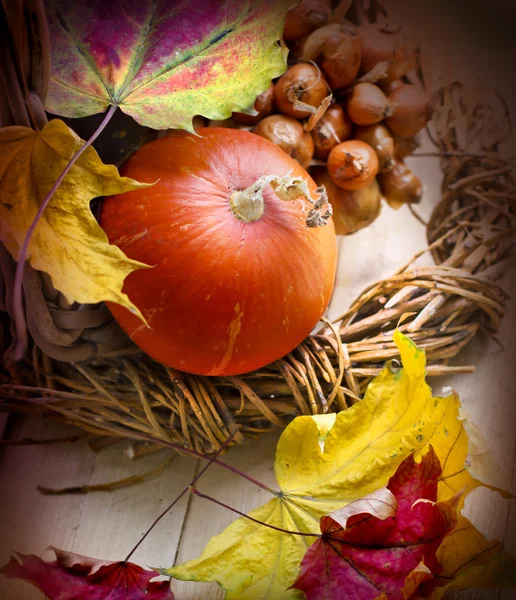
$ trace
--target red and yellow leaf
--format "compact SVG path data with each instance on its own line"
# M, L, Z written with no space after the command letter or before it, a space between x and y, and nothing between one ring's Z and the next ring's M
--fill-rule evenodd
M362 513L348 517L346 527L341 526L341 509L321 519L322 537L311 546L301 564L301 572L293 587L304 591L308 600L375 600L382 596L390 600L403 600L406 596L406 579L417 571L416 585L428 576L428 570L433 573L441 570L435 554L444 537L454 527L455 502L436 503L438 483L442 468L432 448L419 465L411 455L403 461L386 487L398 505L382 514L374 504Z

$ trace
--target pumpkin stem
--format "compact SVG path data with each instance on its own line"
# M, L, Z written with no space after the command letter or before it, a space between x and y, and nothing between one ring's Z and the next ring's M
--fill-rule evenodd
M291 177L287 174L283 176L262 176L253 184L244 190L233 192L230 198L230 206L235 217L243 222L250 223L258 220L262 217L265 206L263 195L263 191L269 184L280 200L293 201L300 197L306 198L314 207L308 213L306 223L308 227L315 227L324 225L332 214L332 207L328 202L328 198L324 186L317 188L315 193L319 196L314 200L307 185L307 181L299 177ZM321 212L324 206L326 211Z
M263 214L265 206L263 196L263 190L270 182L271 177L263 176L245 190L235 191L231 194L230 201L231 210L236 218L246 223L250 223L259 220Z

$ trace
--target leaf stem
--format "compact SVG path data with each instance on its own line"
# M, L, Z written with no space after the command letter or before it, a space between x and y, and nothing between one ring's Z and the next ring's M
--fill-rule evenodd
M13 361L18 361L22 359L27 349L28 342L22 294L24 270L28 247L33 233L52 197L62 182L73 166L87 148L90 147L104 129L116 111L118 105L112 105L106 113L104 118L97 129L91 136L81 147L70 160L46 196L28 230L21 248L16 267L13 289L13 318L15 323L16 335L16 342L10 358Z
M162 518L171 510L196 482L201 477L233 439L236 432L232 432L229 436L219 448L215 454L209 459L207 463L195 477L181 492L167 508L155 519L151 525L128 554L124 560L124 562L128 562L130 558L147 537Z
M194 487L190 487L190 492L195 495L201 498L206 499L227 509L243 517L256 523L277 531L283 533L307 537L322 537L323 534L294 531L281 528L275 526L261 521L250 516L208 495L202 493Z
M217 459L217 454L212 459L210 457L178 444L157 438L153 436L140 433L136 437L150 442L162 444L179 452L185 453L196 458L207 460L216 464L221 467L226 469L247 480L275 496L279 495L278 493L258 480L244 472L233 466Z

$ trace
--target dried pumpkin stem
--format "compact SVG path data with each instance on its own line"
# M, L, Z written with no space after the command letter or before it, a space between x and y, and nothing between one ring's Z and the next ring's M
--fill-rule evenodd
M333 212L323 185L315 190L316 198L314 199L308 187L307 180L300 177L291 177L288 172L285 176L262 176L253 184L244 190L235 191L231 194L229 202L234 216L239 220L248 223L255 222L261 218L265 209L265 203L263 195L264 190L269 184L279 199L286 201L292 201L302 197L309 201L314 206L308 213L306 223L308 227L315 227L325 225Z

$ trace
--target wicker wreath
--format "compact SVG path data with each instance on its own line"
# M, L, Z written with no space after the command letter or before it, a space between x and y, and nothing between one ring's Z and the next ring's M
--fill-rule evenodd
M26 266L24 287L27 321L33 344L24 361L0 370L0 411L20 411L54 416L94 434L147 440L170 442L202 452L213 452L234 431L234 443L285 425L295 416L347 409L361 398L370 380L378 374L386 360L399 358L391 335L404 315L400 330L408 332L417 345L427 351L428 376L474 371L473 367L448 366L448 362L482 330L494 335L499 329L508 297L497 283L509 266L514 243L515 202L514 164L500 157L499 146L510 127L507 110L501 119L492 102L474 99L457 83L441 89L435 97L431 135L443 172L442 194L427 226L428 246L436 265L423 267L414 265L421 252L389 278L368 286L336 323L325 322L322 331L310 336L287 356L257 371L235 377L202 377L178 372L154 361L131 343L103 305L68 305L47 276ZM47 122L40 100L45 98L49 69L49 51L45 17L40 0L25 0L9 13L0 7L0 42L4 61L0 75L10 96L0 96L0 125L17 124L39 128ZM0 317L0 346L5 350L13 335L11 297L15 264L4 247L0 247Z

